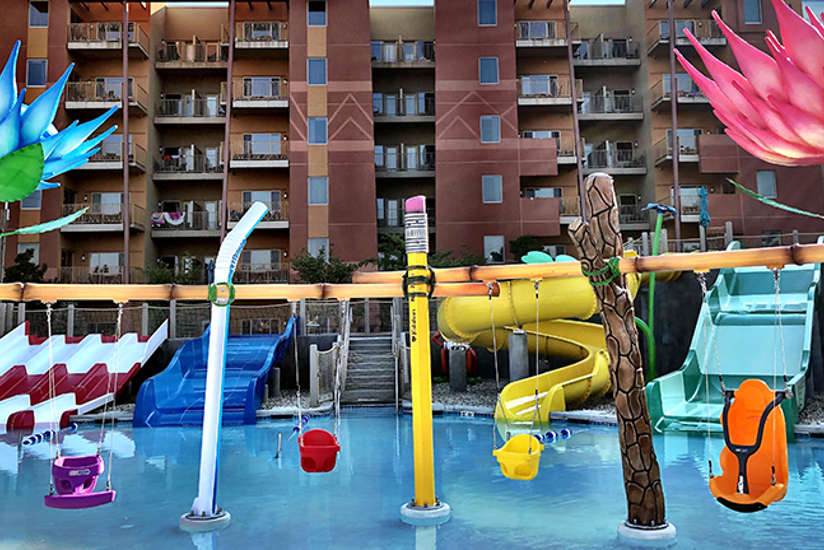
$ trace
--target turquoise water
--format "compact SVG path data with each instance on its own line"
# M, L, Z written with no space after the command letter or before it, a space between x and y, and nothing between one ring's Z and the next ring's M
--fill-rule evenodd
M346 409L340 426L342 450L336 470L327 474L306 474L300 470L296 439L288 440L293 421L266 421L254 426L224 428L218 503L233 514L231 527L215 535L191 536L177 529L179 514L188 511L196 492L201 431L189 428L132 429L123 425L107 434L105 447L114 449L113 486L119 491L114 504L80 512L45 509L41 497L48 491L49 468L46 444L25 448L20 458L15 447L0 440L0 550L58 548L69 550L113 548L146 549L373 549L621 548L615 532L626 511L615 427L572 425L573 437L547 446L538 477L529 483L504 479L492 454L493 435L490 418L447 416L434 420L437 495L453 507L453 519L438 528L415 528L399 521L399 506L413 495L411 416L394 417L392 409ZM824 501L824 440L801 439L789 447L790 481L786 499L757 514L737 514L716 503L707 489L706 440L674 434L655 438L655 446L661 463L668 518L678 527L677 549L761 548L778 544L786 548L812 548L819 545L821 512ZM85 427L65 440L66 455L94 452L98 431ZM273 459L278 431L285 435L282 459ZM312 419L308 426L333 430L331 419ZM712 454L717 457L723 442L712 440Z

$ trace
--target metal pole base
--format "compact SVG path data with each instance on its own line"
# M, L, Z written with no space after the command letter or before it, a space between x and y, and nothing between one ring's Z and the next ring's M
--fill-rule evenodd
M626 542L630 542L634 545L642 544L644 546L659 548L667 547L675 543L676 533L676 527L671 523L667 523L663 526L651 527L645 527L631 524L626 521L620 523L617 530L620 539L622 539Z
M418 526L432 526L441 524L447 522L451 516L451 509L449 505L444 502L440 502L433 506L423 507L415 506L410 503L406 503L400 507L401 520L408 524Z
M222 529L228 526L231 520L231 516L229 512L224 510L219 510L214 516L194 516L191 512L181 515L179 522L179 527L183 530L192 533L214 531Z

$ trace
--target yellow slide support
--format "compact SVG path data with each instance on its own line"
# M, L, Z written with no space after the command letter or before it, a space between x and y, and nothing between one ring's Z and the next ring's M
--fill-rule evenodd
M610 388L609 357L605 347L605 337L602 325L578 321L562 320L566 318L587 319L597 312L596 298L586 277L543 279L539 285L538 322L536 327L536 301L534 281L522 280L500 283L500 295L491 299L496 331L495 338L499 348L506 348L509 332L520 327L526 332L532 368L536 346L540 355L567 358L572 364L544 373L509 383L502 389L495 416L516 428L519 424L548 423L550 412L566 410L567 406L579 404L591 397L603 396ZM438 312L438 326L444 339L492 349L493 344L489 297L454 297L443 300ZM638 275L631 274L626 276L629 289L634 297L642 281Z

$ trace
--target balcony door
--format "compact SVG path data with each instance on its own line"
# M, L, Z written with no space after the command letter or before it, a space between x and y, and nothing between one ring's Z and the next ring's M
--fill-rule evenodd
M92 193L91 196L92 200L91 209L91 213L95 214L112 215L121 213L122 198L124 194L120 193L110 193Z

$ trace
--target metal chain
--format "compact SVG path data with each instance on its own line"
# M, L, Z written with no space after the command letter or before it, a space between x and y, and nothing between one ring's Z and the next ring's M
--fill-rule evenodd
M116 396L118 389L117 380L120 364L120 355L119 350L122 331L123 303L121 301L118 306L116 326L115 343L114 385L112 399L112 412L111 429L114 430L115 422ZM106 483L107 490L111 490L112 463L114 443L110 442L109 448L107 484ZM104 408L103 422L105 428L105 406Z
M707 414L706 412L707 444L707 452L709 471L709 478L713 478L712 469L711 436L710 422L711 414L709 384L709 366L707 361L710 349L706 349L704 355L704 375L706 406ZM708 338L709 336L709 325L712 324L712 316L709 309L708 294L706 278L706 273L699 271L696 275L700 285L702 294L702 308L707 307L707 318L704 322L703 337L705 347L709 346Z
M54 494L54 483L52 473L55 461L59 456L60 450L58 437L57 432L54 428L56 412L56 392L53 367L52 324L52 303L46 303L47 329L47 337L48 357L49 361L48 368L48 376L49 386L48 390L50 405L50 418L49 425L52 430L52 437L49 438L49 452L51 467L49 470L49 494Z

